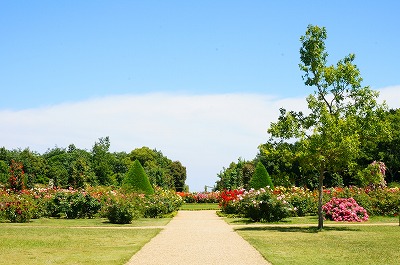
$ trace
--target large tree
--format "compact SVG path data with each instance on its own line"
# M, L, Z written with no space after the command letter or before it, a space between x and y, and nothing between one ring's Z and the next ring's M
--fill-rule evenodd
M381 115L384 111L384 106L378 105L376 101L379 94L368 87L362 87L360 72L354 63L355 55L351 54L338 61L336 65L327 65L328 52L326 52L325 41L327 37L327 33L324 27L309 25L304 36L300 38L302 46L300 50L300 68L304 73L303 78L306 86L315 87L315 92L307 97L308 113L280 110L280 115L277 122L272 123L268 131L274 138L286 141L298 140L299 146L299 154L303 170L315 173L318 177L319 202L318 207L318 228L323 229L322 201L324 181L325 177L337 177L355 169L356 165L355 161L361 154L361 147L364 142L378 136L382 131Z
M114 183L112 178L113 174L112 167L113 161L113 157L109 151L110 145L110 140L108 136L103 138L99 138L99 141L95 143L92 149L92 166L97 178L99 184L104 185L109 185Z

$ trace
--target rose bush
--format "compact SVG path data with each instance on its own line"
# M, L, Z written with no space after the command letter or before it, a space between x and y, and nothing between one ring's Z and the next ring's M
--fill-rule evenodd
M47 217L66 218L72 219L77 218L92 218L98 216L109 218L110 214L116 216L128 215L128 211L132 219L140 217L160 217L178 210L182 203L182 198L172 191L167 191L157 188L155 194L151 195L147 195L102 187L96 187L85 190L65 189L35 189L16 191L14 189L0 190L0 219L7 220L13 222L26 222L33 218ZM118 223L122 222L123 217L110 217L114 220L119 219Z
M369 217L366 210L362 207L358 205L356 201L352 198L335 198L335 197L321 207L325 214L325 217L333 221L357 222L367 221Z
M269 189L260 189L256 190L252 189L248 191L243 190L225 191L222 195L221 208L222 212L229 214L235 214L247 218L249 218L254 221L272 222L279 221L290 216L294 208L285 200L284 195L276 195Z

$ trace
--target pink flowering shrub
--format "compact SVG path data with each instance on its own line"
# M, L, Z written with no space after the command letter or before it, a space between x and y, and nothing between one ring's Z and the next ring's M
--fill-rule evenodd
M352 198L338 198L334 197L322 207L326 217L331 220L335 221L358 222L367 221L369 217L366 210L363 207L359 206L357 202Z

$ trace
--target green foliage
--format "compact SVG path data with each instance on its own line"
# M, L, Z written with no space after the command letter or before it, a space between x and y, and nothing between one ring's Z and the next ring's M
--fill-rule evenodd
M156 186L166 189L174 189L179 191L183 189L185 185L182 185L186 179L186 168L182 166L179 161L172 161L162 154L162 152L157 150L156 149L152 150L147 147L142 147L134 150L129 154L131 161L139 160L145 171L149 179L151 184L155 187Z
M254 173L255 167L253 162L244 160L239 157L237 163L232 162L228 168L224 168L218 175L219 180L216 183L216 190L229 190L241 188L249 189L249 183L251 178Z
M384 179L385 175L386 167L384 163L382 162L378 162L374 161L374 162L368 165L368 167L361 171L356 175L356 178L360 187L365 187L369 186L374 187L378 186L385 187L386 183Z
M379 94L368 87L361 87L362 78L357 67L353 62L355 58L355 54L350 54L337 62L336 66L326 64L328 54L325 49L325 41L327 37L326 28L309 25L305 34L300 39L302 46L300 50L300 68L304 73L303 78L305 85L315 87L315 92L307 97L308 108L310 114L306 115L301 112L287 111L283 108L277 122L272 123L268 131L273 137L281 140L291 140L296 139L298 143L298 156L301 162L301 173L318 175L319 199L319 228L323 228L322 199L322 191L325 178L341 175L354 171L359 157L363 155L362 146L371 139L378 139L385 137L386 127L381 118L386 106L377 104L376 99Z
M99 138L99 142L95 143L92 149L92 158L93 170L97 177L99 184L104 185L108 185L113 184L112 177L113 173L112 172L112 155L109 153L110 141L108 136L104 138Z
M9 176L9 167L5 161L1 160L0 161L0 184L6 184L8 182Z
M76 191L59 191L54 194L54 196L52 200L47 201L47 211L50 216L55 217L65 217L69 219L84 218L92 218L100 211L101 207L100 201L92 197L90 194L82 192Z
M140 216L140 211L137 210L131 202L123 200L113 200L107 205L106 209L106 213L105 215L111 223L118 224L126 224L131 223L133 219L138 219L141 215Z
M142 166L138 160L136 160L130 168L123 182L123 187L128 190L132 190L138 192L140 192L146 194L154 194L154 190L150 183L149 179L146 174Z
M260 162L258 162L256 168L252 177L249 184L250 188L257 189L268 187L272 189L274 188L273 185L271 178L268 173L266 169L262 163Z
M259 146L259 152L256 159L264 164L266 168L270 175L274 177L274 184L277 186L281 186L290 187L294 185L297 186L307 186L313 188L317 186L317 181L310 178L304 178L300 171L300 162L299 158L297 154L297 145L295 144L283 142L273 143L269 142Z
M154 150L144 147L133 150L129 155L125 152L118 152L112 153L109 151L110 145L110 141L109 137L102 137L94 145L91 151L80 149L71 144L66 148L55 147L47 150L43 155L31 151L27 148L23 150L19 149L9 150L3 147L0 148L0 186L6 186L10 176L9 166L13 160L23 165L24 177L24 185L28 188L32 188L39 184L40 186L52 184L55 188L85 188L89 186L105 185L110 186L121 186L127 172L134 160L144 161L144 168L150 181L154 186L158 186L167 189L178 189L182 190L185 188L186 174L186 168L178 161L172 161L163 155L161 151Z
M174 183L175 190L178 192L180 192L184 191L185 187L186 175L186 168L178 161L173 161L169 166L168 168L173 179Z

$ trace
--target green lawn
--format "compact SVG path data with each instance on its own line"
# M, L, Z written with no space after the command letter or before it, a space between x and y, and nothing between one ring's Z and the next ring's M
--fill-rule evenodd
M98 265L103 264L125 264L130 258L136 252L153 237L157 235L161 230L160 228L135 229L135 226L162 226L168 223L170 219L143 219L135 221L131 224L127 225L115 225L107 223L104 219L78 219L74 220L56 219L40 219L24 224L0 223L0 264L94 264Z
M277 224L271 224L263 225L259 223L255 226L247 222L243 219L236 221L231 218L227 219L228 223L242 226L234 228L241 236L251 244L269 261L274 265L293 264L352 264L363 265L384 264L388 265L393 264L399 264L400 256L399 245L400 247L400 229L397 218L384 218L380 217L374 218L365 223L349 224L340 224L333 222L325 221L325 228L322 232L317 230L317 221L315 217L308 217L304 218L290 218L284 222Z

